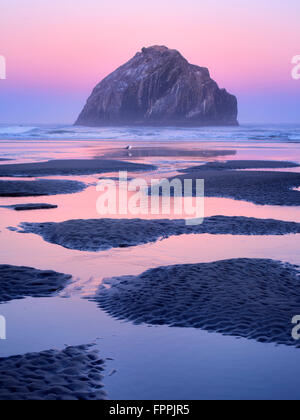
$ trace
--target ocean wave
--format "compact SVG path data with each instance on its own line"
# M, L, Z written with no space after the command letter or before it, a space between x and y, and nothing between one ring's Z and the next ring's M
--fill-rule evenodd
M0 135L1 137L6 136L18 136L27 135L35 130L39 130L39 128L38 127L30 126L12 125L14 126L0 126Z
M225 142L229 141L246 142L252 141L273 142L300 142L300 126L261 126L247 125L236 127L207 127L197 128L175 127L102 127L96 128L92 127L62 126L35 126L11 125L9 126L0 126L0 139L3 140L76 140L100 140L141 141L162 141L166 142L171 141L191 142L206 141L212 141Z

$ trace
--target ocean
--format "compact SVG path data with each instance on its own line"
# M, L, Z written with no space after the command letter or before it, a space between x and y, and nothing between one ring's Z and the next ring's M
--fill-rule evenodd
M0 125L0 139L5 140L102 140L131 141L172 142L176 141L185 142L212 141L233 141L246 142L250 141L273 142L300 142L300 124L262 125L249 124L249 125L244 124L237 127L217 127L189 128L177 128L167 127L163 128L151 127L111 127L95 128L67 125Z

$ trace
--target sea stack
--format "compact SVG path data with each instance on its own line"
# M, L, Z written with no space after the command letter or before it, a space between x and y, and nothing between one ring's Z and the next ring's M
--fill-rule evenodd
M191 64L176 50L170 49L164 46L153 46L148 48L144 48L125 64L103 79L94 89L85 106L75 124L86 126L101 126L130 125L153 126L238 126L237 116L238 110L236 97L230 94L224 89L220 89L215 81L211 79L209 69Z

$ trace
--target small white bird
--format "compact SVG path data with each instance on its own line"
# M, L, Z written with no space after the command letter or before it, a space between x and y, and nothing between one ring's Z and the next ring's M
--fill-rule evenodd
M127 147L126 145L126 150L131 150L132 148L131 144L130 146L129 144Z

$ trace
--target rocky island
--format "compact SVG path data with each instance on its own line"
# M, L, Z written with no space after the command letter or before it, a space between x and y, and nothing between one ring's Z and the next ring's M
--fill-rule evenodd
M230 94L224 89L220 89L216 82L212 80L208 69L191 64L176 50L170 49L164 46L153 46L148 48L144 48L125 64L103 79L94 89L85 106L75 124L84 126L147 125L166 126L170 125L183 126L233 126L238 125L237 116L238 110L236 97Z

